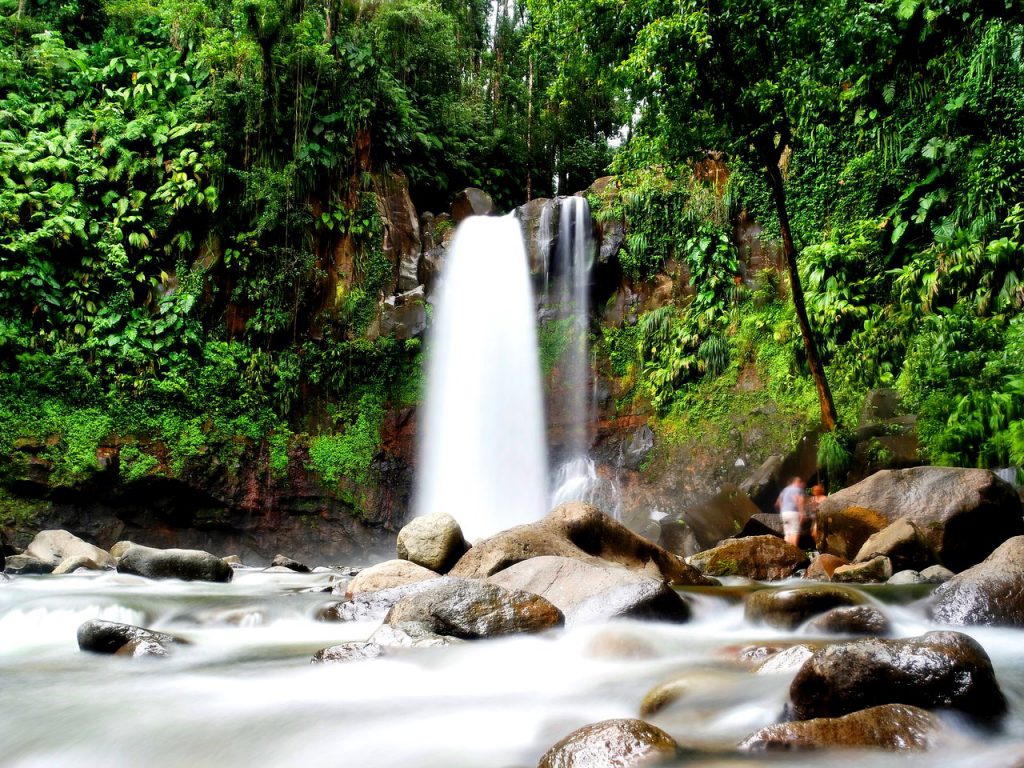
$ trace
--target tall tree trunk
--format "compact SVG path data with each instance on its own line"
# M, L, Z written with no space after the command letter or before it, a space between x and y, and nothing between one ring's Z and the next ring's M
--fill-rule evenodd
M822 426L829 431L835 430L837 423L837 415L832 395L811 329L798 272L797 257L789 222L781 173L777 159L773 162L767 162L765 166L767 178L775 203L782 237L783 249L789 275L792 297L803 339L806 356L819 398L821 413Z
M526 197L527 203L532 199L532 173L533 151L532 133L533 131L533 103L534 81L533 57L530 53L528 60L529 69L528 72L528 94L527 117L527 164Z

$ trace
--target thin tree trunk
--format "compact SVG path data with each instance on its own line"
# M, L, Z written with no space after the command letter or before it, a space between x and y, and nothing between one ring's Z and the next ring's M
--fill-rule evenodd
M789 275L792 297L804 343L805 352L820 402L822 426L829 431L835 430L837 423L837 415L832 395L811 329L798 271L796 252L789 223L781 172L777 162L768 162L765 167L768 182L772 192L778 216L785 258Z
M530 53L528 61L529 66L528 85L527 126L527 168L526 191L526 200L529 202L532 198L532 176L533 144L532 140L533 118L533 102L534 80L533 57Z

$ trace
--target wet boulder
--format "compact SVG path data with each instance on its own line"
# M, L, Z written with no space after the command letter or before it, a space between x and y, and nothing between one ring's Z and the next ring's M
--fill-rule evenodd
M951 570L940 565L933 565L921 571L921 576L927 583L936 584L942 584L952 579L955 575Z
M803 551L784 540L771 535L725 540L716 547L691 556L689 562L704 574L710 576L740 576L757 580L778 580L790 577L809 560Z
M992 625L1024 627L1024 536L1009 539L981 563L951 578L936 589L931 600L930 610L933 620L944 624L961 625Z
M900 518L877 533L870 536L861 547L855 558L856 563L866 562L880 556L887 557L891 562L894 571L907 570L917 570L930 564L932 560L932 556L917 525L907 518Z
M312 658L310 663L333 663L357 661L375 658L385 654L385 648L380 644L373 642L349 642L326 648L316 652Z
M495 584L466 579L447 578L419 592L403 598L396 603L385 619L387 624L400 627L407 623L422 625L428 632L470 640L511 634L537 632L564 625L564 616L555 606L540 596L516 590L508 590Z
M792 630L814 616L824 613L837 607L860 605L865 602L865 598L853 589L829 586L808 586L788 589L763 589L749 595L745 604L745 617L749 622L766 624L780 629Z
M949 709L958 710L983 722L995 721L1006 712L1006 701L996 680L991 662L984 650L974 639L957 632L931 632L917 638L905 639L865 638L831 645L820 650L803 665L791 684L790 695L793 718L799 720L840 716L883 704L904 704L929 709Z
M285 568L298 573L309 573L310 569L308 566L282 554L277 554L271 562L270 567L275 568ZM229 558L223 558L224 561L231 565Z
M804 578L809 580L824 581L830 581L835 570L842 566L849 565L848 561L837 556L825 553L816 555L812 560L805 573Z
M230 582L233 576L233 568L219 558L205 551L178 549L159 549L133 544L124 548L117 562L117 571L156 579L173 578L190 581Z
M934 560L955 571L963 570L982 561L1003 542L1012 537L1024 534L1024 509L1020 498L1011 485L987 470L940 467L917 467L909 469L880 471L864 480L829 497L822 504L818 514L820 550L853 560L869 538L902 518L915 525L920 532L922 542Z
M38 559L24 554L7 556L4 567L4 573L15 575L37 575L50 574L54 570L54 566Z
M926 579L922 576L920 572L913 570L904 570L893 574L886 583L892 585L910 585L928 583Z
M832 575L831 581L838 583L886 583L893 574L892 564L888 557L878 556L868 561L837 567Z
M844 606L838 607L812 619L804 628L805 632L811 634L860 635L875 636L888 634L891 630L891 623L881 611L872 606L862 605L858 606Z
M132 625L101 620L89 620L80 625L77 634L77 640L80 650L104 654L113 654L133 656L165 656L176 647L189 644L184 639L168 634Z
M751 751L781 751L844 748L877 749L893 751L922 751L934 746L942 739L942 722L936 715L917 707L900 704L889 704L873 707L836 718L821 718L775 724L757 731L740 744L740 749Z
M53 569L52 573L55 575L67 574L72 573L78 570L104 570L104 566L98 563L93 559L84 555L78 555L63 559L58 566Z
M568 735L548 750L539 761L538 768L630 768L658 764L677 756L678 746L672 737L660 729L641 720L631 719L614 719L585 726Z
M690 613L688 605L678 593L659 579L615 565L599 565L566 557L542 556L520 562L490 577L487 581L511 590L519 590L543 596L564 614L567 626L621 617L678 622L688 621Z
M353 597L365 593L405 586L438 578L439 574L406 560L395 559L383 562L360 571L348 584L346 591L346 597Z
M85 541L65 530L47 530L38 532L25 550L24 554L55 567L68 558L82 557L92 561L100 568L113 567L114 561L110 554L104 550Z
M399 531L396 544L397 558L411 562L437 573L447 573L467 551L468 547L458 522L450 515L443 513L435 513L414 518Z
M331 622L360 621L375 621L383 619L395 604L405 597L415 594L433 586L437 578L374 591L364 591L344 600L328 603L320 607L315 614L315 618L320 621Z
M540 556L556 556L573 558L599 565L614 563L678 585L710 585L715 583L674 554L640 536L591 505L581 502L571 502L558 507L538 522L514 527L476 544L462 557L450 573L461 578L487 578L519 562Z
M451 206L451 216L456 224L471 216L487 216L495 212L494 204L489 194L477 188L466 188L457 194Z

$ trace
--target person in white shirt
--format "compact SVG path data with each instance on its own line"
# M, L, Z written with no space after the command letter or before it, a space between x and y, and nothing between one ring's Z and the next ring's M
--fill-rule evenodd
M804 512L804 481L799 477L794 477L779 495L776 504L782 520L785 540L794 546L798 546L799 542Z

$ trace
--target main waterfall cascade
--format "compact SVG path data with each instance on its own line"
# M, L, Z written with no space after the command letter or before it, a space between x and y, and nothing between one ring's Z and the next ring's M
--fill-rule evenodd
M427 384L418 457L414 506L416 515L445 511L456 518L469 539L489 535L513 526L541 519L547 510L548 471L534 295L519 222L511 216L501 217L471 217L460 224L447 256L428 347Z
M557 408L564 422L564 453L561 463L553 470L550 507L576 500L592 503L619 519L621 505L618 489L612 479L602 477L589 453L596 421L595 379L589 344L589 298L595 246L588 200L581 195L554 200L542 210L537 245L543 259L545 295L543 304L553 311L553 322L562 323L569 337L557 362L561 383L559 391L562 401ZM549 212L556 203L560 208L557 247L554 260L557 270L553 284L548 268L551 241L550 224L553 217Z

